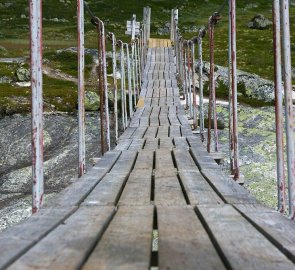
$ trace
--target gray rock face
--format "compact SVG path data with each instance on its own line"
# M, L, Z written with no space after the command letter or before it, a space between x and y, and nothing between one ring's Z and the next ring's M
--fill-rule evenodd
M240 94L246 97L254 100L258 100L266 102L274 102L274 84L272 81L264 79L257 75L238 70L237 73L238 91L240 91ZM224 85L228 85L228 68L217 65L215 65L215 70L216 84L217 88L219 83L223 83ZM203 69L205 82L209 80L210 66L209 62L204 62L204 67ZM196 66L196 71L198 71L198 66Z
M11 83L12 81L12 79L11 78L7 76L2 76L4 77L0 77L0 84L7 83Z
M268 20L270 19L265 18L265 16L261 14L258 14L254 16L254 17L247 25L249 28L262 30L265 29L269 28L272 24L272 21Z
M17 79L17 81L21 82L25 82L30 81L30 72L29 70L24 68L25 67L20 67L20 68L16 70L15 74Z
M22 219L28 217L31 213L30 209L32 180L31 175L31 119L30 115L25 116L17 114L0 119L0 150L1 154L0 159L0 231L8 226L16 223ZM66 114L50 114L44 116L44 160L45 198L60 191L71 183L71 179L77 177L78 152L78 129L77 116L70 116ZM99 130L100 122L97 113L86 114L86 162L87 168L92 167L92 162L91 157L100 157L100 151ZM111 142L114 146L114 138L112 122L111 120Z

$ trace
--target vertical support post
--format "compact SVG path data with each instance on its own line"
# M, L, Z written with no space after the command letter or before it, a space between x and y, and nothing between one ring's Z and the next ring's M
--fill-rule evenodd
M186 110L188 107L188 90L187 73L187 42L185 39L183 42L183 70L184 86L184 95L186 103Z
M174 14L174 9L172 9L171 11L171 15L170 30L170 39L171 41L175 41L174 33L175 29L175 25Z
M197 37L194 37L192 40L191 46L192 54L192 76L193 94L193 123L194 129L196 129L198 125L197 120L197 112L196 114L197 108L196 91L196 86L195 69L195 44L197 41Z
M120 46L120 60L121 78L121 106L122 122L122 126L124 131L125 129L125 117L128 117L126 116L125 115L125 108L124 104L125 104L124 98L125 86L125 77L124 60L124 45L122 41L120 39L117 43L118 46Z
M107 77L107 72L106 53L106 43L105 32L104 23L101 21L100 20L101 34L102 50L103 72L103 83L104 93L105 113L106 129L107 137L106 135L107 143L107 148L109 152L111 148L110 143L110 126L109 115L108 96Z
M188 93L189 113L191 119L192 117L192 103L191 86L191 42L189 39L187 42L187 75L188 89Z
M232 174L234 174L234 164L233 159L234 155L233 142L233 119L232 100L232 84L231 75L232 77L231 70L231 56L232 52L231 47L231 0L229 0L229 11L228 18L229 16L228 31L229 40L228 45L228 101L229 125L229 149L230 169Z
M283 133L283 106L282 87L281 48L281 37L280 14L280 0L273 0L273 27L274 53L275 75L275 106L276 128L276 147L277 169L277 178L278 200L278 211L284 214L286 201L285 192L285 179L284 166Z
M32 191L32 213L35 213L43 206L44 185L43 150L43 89L42 66L42 0L30 0L30 50L31 72L32 109L32 176L33 180Z
M237 79L236 52L236 2L235 0L231 0L231 8L230 6L231 14L231 63L232 79L231 77L232 85L232 102L233 124L233 134L232 141L233 139L234 159L234 180L238 180L240 176L239 163L238 140L238 125L237 102Z
M112 59L113 77L113 85L114 103L114 112L115 130L115 139L117 142L118 138L118 106L117 102L118 98L118 92L117 94L118 89L117 84L117 64L116 45L116 38L114 34L110 32L108 35L112 42Z
M203 55L202 40L206 33L205 27L204 27L199 30L198 39L198 59L199 67L198 65L199 75L199 108L200 128L200 133L201 141L203 142L205 138L204 137L204 117L203 98Z
M77 0L77 9L78 31L78 120L79 126L78 124L79 133L78 154L79 152L78 159L78 176L81 177L85 172L85 114L84 99L85 93L84 70L85 67L84 52L84 0Z
M210 95L211 99L209 101L210 115L208 115L208 121L211 122L211 115L211 111L213 112L213 116L214 136L214 146L215 152L219 151L218 133L217 124L217 117L216 102L216 98L215 77L215 73L214 68L215 70L214 59L214 27L217 23L220 18L220 14L216 12L210 17L209 22L209 29L210 37L209 35L210 57ZM210 149L210 145L209 134L209 132L211 137L211 123L210 124L210 130L208 124L208 145L207 149Z
M105 144L104 125L104 97L103 70L103 61L102 46L101 27L101 26L98 19L97 18L96 24L98 36L98 69L99 85L100 105L100 121L101 141L101 154L104 155L105 151Z
M212 109L212 103L213 95L212 93L214 85L214 75L213 56L214 46L212 42L214 38L213 33L212 17L210 17L209 22L209 38L210 58L210 69L209 88L209 100L208 107L208 129L207 136L208 134L207 141L207 152L210 153L211 151L211 129Z
M135 29L136 16L134 13L131 20L132 27L131 30L131 64L132 68L133 86L134 91L133 93L134 103L136 106L137 96L137 90L135 72ZM131 101L132 99L132 90L131 92ZM133 108L132 104L131 102L131 107ZM130 118L132 115L132 114L130 114ZM131 111L129 112L131 113ZM129 105L130 107L130 104ZM133 110L132 111L133 113Z
M287 154L288 185L289 205L289 214L291 219L295 219L295 174L294 139L294 115L292 99L292 87L291 64L291 57L290 34L289 7L289 0L282 0L281 3L282 20L283 38L283 48L284 70L284 92L285 96L286 132Z
M137 47L138 40L139 39L135 38L134 43L134 56L135 74L135 91L134 91L136 95L134 105L135 108L138 98L139 94L140 94L139 91L140 86L139 84L140 72L138 60L138 45Z
M149 7L147 7L147 46L150 38L150 32L151 16L151 8Z
M130 60L129 49L129 45L126 43L124 43L126 50L127 69L128 82L128 86L129 104L129 117L133 116L132 115L133 110L132 107L132 86L131 69ZM127 105L126 99L125 100L125 109ZM127 117L125 119L126 122L125 123L127 127ZM126 115L127 116L127 112Z

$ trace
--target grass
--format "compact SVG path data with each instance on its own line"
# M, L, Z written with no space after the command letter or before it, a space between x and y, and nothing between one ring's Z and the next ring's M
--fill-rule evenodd
M155 36L156 29L170 21L171 9L175 7L179 8L179 24L181 30L207 25L209 16L218 9L224 0L181 0L142 0L107 0L94 1L90 0L88 3L93 13L105 22L106 32L113 31L117 38L128 42L131 37L125 35L126 20L130 19L133 13L137 15L137 20L142 21L143 6L150 6L152 10L151 36ZM237 60L238 68L251 73L255 73L267 79L273 80L272 29L262 30L249 29L246 25L256 13L261 13L271 20L271 1L259 0L238 0L237 5ZM76 55L68 53L56 54L56 50L73 46L77 46L76 13L76 1L66 1L62 3L58 0L52 0L43 2L43 23L44 57L49 59L51 67L73 76L77 78L77 62ZM24 1L11 0L12 6L1 9L0 30L1 45L7 50L0 50L0 57L10 57L29 56L29 14L28 3ZM227 6L222 12L222 18L215 30L215 62L220 65L227 66L227 51L228 27ZM97 48L97 35L95 27L91 24L89 15L85 11L85 47L92 48ZM53 80L45 78L44 83L45 92L55 94L63 92L63 96L67 98L69 83L64 84L61 80ZM12 76L18 66L0 64L0 76ZM0 85L1 97L10 97L15 91L21 96L24 91L18 88L13 91L6 85ZM291 31L295 29L295 7L291 7L290 12ZM208 41L208 34L204 39L204 60L209 60ZM86 56L86 77L88 78L91 68L91 61L90 56ZM295 59L295 37L291 36L292 48L292 59ZM187 39L197 34L187 32L182 35ZM68 110L68 106L55 104L58 108ZM65 19L65 22L54 22L53 18ZM225 90L221 86L219 91L221 95L225 95ZM110 49L110 42L107 42L107 48ZM50 102L55 100L48 97ZM110 73L110 66L107 71ZM73 102L69 102L73 107Z

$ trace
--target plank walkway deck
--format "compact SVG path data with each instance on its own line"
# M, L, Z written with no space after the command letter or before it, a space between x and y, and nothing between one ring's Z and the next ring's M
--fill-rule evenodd
M175 74L176 70L172 47L155 47L149 49L140 98L141 105L136 111L128 128L120 138L117 147L104 155L88 173L60 193L39 212L21 224L10 228L0 235L0 268L17 269L137 269L200 269L295 269L295 228L294 223L272 210L262 206L242 187L229 178L219 167L200 142L199 138L193 135L181 104ZM155 244L154 235L158 235L158 248Z

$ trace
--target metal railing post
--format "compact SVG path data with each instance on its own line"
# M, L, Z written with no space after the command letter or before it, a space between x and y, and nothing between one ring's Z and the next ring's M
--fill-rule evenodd
M287 155L288 186L289 204L289 214L291 219L295 219L295 174L294 139L294 115L292 97L291 56L290 33L289 5L289 0L281 0L281 6L283 37L283 48L284 70L284 93L285 97L286 131Z
M190 48L191 46L191 42L189 39L187 42L187 75L188 89L188 93L189 115L191 119L193 117L192 112L192 95L191 84L192 86L191 79L191 52Z
M128 86L129 104L129 117L131 118L133 110L132 107L132 86L131 69L130 61L129 48L129 44L125 43L124 43L126 50L127 69L128 82ZM125 110L126 112L127 110L127 102L125 97ZM128 124L127 123L127 116L125 119L125 123L127 127ZM126 117L127 115L127 111L126 113Z
M108 35L110 39L112 42L112 59L113 77L113 84L114 102L114 111L115 129L115 140L118 141L118 107L117 103L118 97L117 93L118 89L117 84L117 64L116 45L116 38L115 36L111 31Z
M35 213L42 207L44 195L44 176L43 153L43 90L42 67L42 0L30 0L30 53L31 75L32 106L32 177L33 181L32 188L32 212Z
M238 180L240 176L239 163L238 140L238 129L237 98L237 76L236 53L236 2L235 0L231 0L231 8L230 6L231 14L231 67L231 71L232 79L231 77L232 87L232 102L233 124L233 135L232 137L234 153L234 180Z
M78 146L78 176L81 177L85 172L85 108L84 104L85 92L84 69L85 68L84 49L84 5L83 0L78 0L77 5L78 35L78 124L79 133L78 137L79 139Z
M273 0L273 27L274 53L275 75L275 106L276 128L276 147L277 169L278 209L279 212L284 213L285 211L286 198L285 187L284 159L283 132L283 106L282 87L282 83L281 52L281 36L280 13L280 0Z

